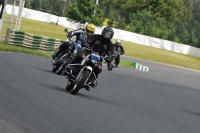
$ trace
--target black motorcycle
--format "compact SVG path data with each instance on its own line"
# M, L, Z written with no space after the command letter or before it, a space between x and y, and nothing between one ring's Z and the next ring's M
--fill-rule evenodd
M66 90L72 92L70 93L74 95L77 94L79 90L83 88L90 87L91 82L90 78L93 78L97 86L98 82L96 76L94 72L95 68L98 67L101 69L102 66L100 66L97 64L103 60L99 54L95 52L92 49L88 48L83 49L88 53L90 53L86 56L85 56L81 63L77 64L68 64L68 67L71 69L66 71L66 78L68 79L68 83L66 87ZM97 87L95 86L94 86L92 87Z
M112 69L116 67L116 62L115 64L116 61L115 60L117 56L120 56L120 53L118 52L113 52L115 53L109 56L107 56L112 58L112 61L111 62L107 64L107 69L108 71L112 71Z
M72 40L71 38L67 38L71 41L69 41L70 45L68 49L60 53L56 58L52 60L52 66L53 64L52 72L54 72L58 74L59 75L61 74L67 65L71 63L76 55L76 53L80 51L81 49L81 45L76 42L76 40ZM68 30L66 29L65 30L68 34ZM55 51L56 52L58 49Z

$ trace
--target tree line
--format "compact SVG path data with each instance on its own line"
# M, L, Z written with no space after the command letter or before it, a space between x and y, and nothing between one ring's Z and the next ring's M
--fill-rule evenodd
M200 0L98 0L98 4L96 4L97 0L27 0L25 6L25 7L50 13L69 18L82 23L88 22L93 23L98 26L109 26L120 29L145 35L163 39L185 44L200 48Z

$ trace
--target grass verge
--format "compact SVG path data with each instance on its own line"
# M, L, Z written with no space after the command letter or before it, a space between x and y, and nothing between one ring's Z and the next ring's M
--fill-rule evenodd
M8 43L0 42L0 51L5 52L11 52L22 53L34 55L48 58L51 58L51 56L53 52L45 52L37 50L34 50L27 48L19 46L15 46L7 44Z

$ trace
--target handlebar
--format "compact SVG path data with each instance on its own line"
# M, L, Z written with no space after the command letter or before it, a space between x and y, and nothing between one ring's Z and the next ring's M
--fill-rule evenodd
M108 57L114 57L121 54L117 53L119 52L115 53L111 55L107 56Z

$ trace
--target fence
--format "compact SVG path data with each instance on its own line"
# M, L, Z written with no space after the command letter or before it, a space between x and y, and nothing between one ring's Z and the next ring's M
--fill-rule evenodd
M61 40L52 38L48 38L43 36L39 36L31 34L21 31L16 31L10 30L8 34L8 43L12 45L22 46L25 47L37 50L48 51L52 51L58 48L64 41L65 40Z

